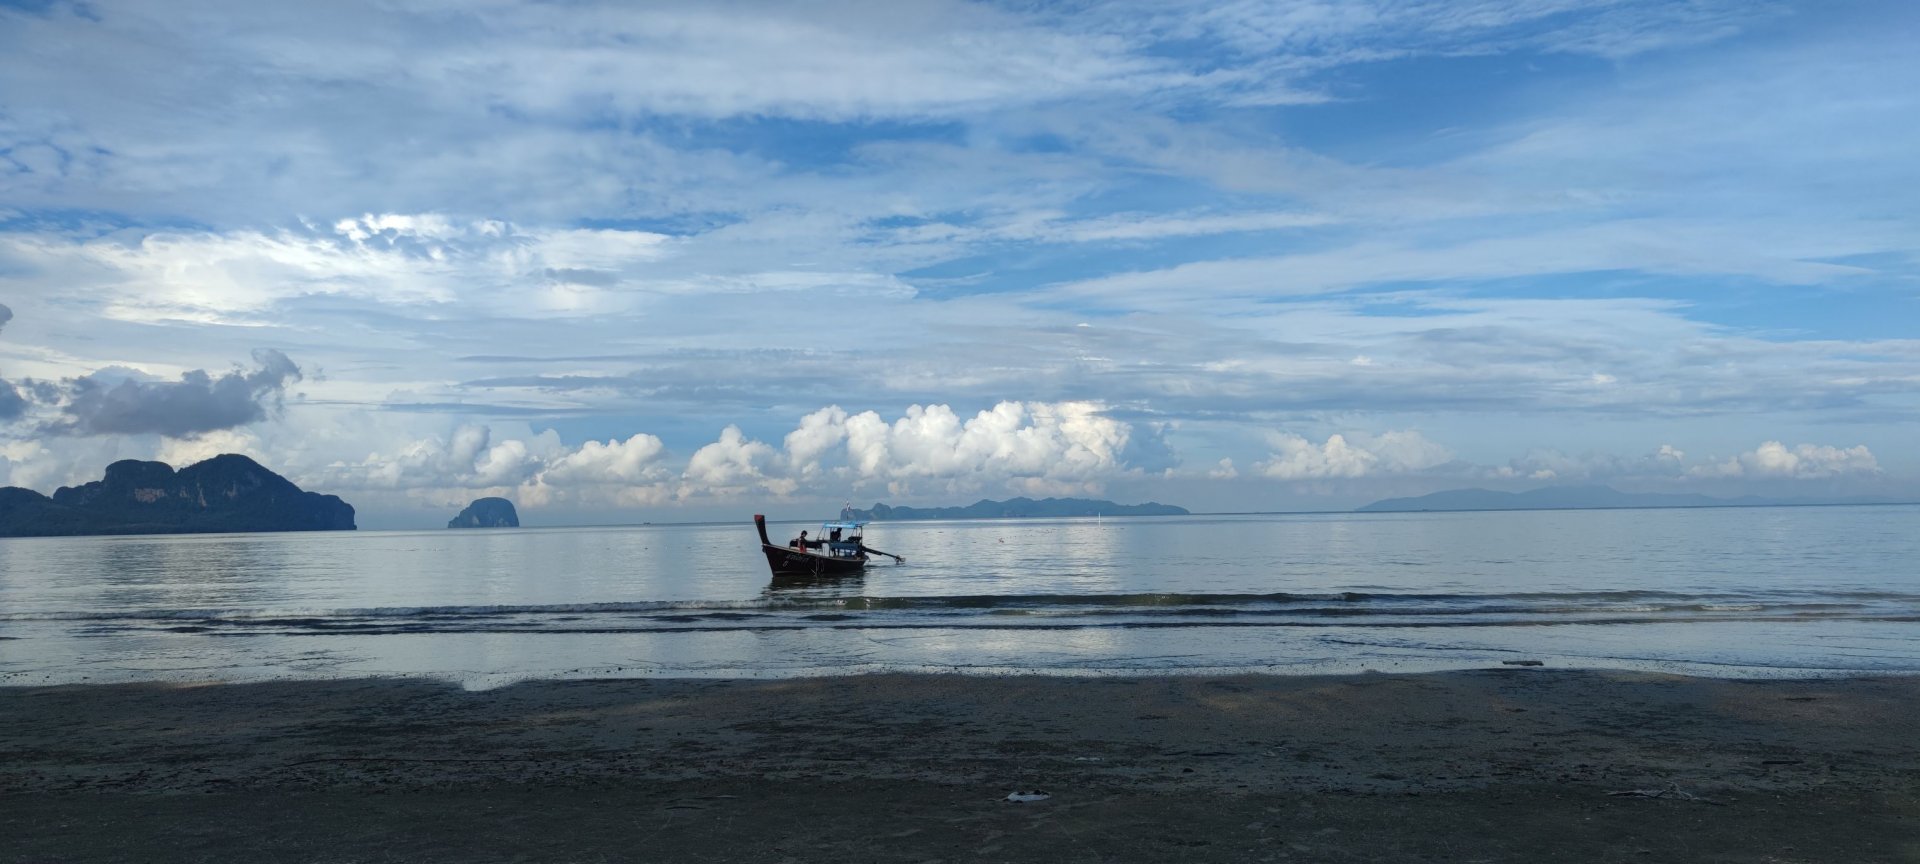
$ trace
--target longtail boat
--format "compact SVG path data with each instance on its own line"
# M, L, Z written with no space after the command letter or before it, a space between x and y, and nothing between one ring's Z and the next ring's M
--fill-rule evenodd
M861 572L872 556L885 556L903 564L904 558L865 546L862 539L865 522L849 521L832 521L823 523L819 537L797 539L786 545L775 545L769 539L764 515L756 514L754 520L764 554L774 577L817 577L849 575Z

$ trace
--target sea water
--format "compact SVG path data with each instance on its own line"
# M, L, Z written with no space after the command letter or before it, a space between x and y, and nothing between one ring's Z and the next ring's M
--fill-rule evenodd
M1920 506L1265 515L875 523L866 541L908 560L875 562L861 576L806 585L771 581L751 523L556 529L0 539L0 685L140 681L240 681L385 675L432 676L484 688L523 679L659 676L773 677L887 671L1072 674L1417 671L1536 661L1552 667L1607 667L1736 676L1920 673ZM773 525L779 540L809 525Z

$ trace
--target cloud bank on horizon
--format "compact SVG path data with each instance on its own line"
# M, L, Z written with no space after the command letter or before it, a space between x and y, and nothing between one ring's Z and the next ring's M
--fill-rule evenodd
M1095 494L1225 510L1339 507L1455 486L1607 482L1642 491L1920 496L1911 430L1920 413L1920 69L1907 43L1920 18L1911 4L1608 0L1159 3L1071 9L931 0L886 3L427 6L90 2L0 3L0 485L47 487L94 477L111 458L187 459L235 449L394 523L428 523L479 493L506 494L557 521L615 514L715 515L770 502L803 512L854 498L939 503L969 495Z

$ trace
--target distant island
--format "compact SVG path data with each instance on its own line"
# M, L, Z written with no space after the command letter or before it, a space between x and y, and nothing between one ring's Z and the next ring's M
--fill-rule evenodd
M1771 506L1899 503L1889 499L1851 498L1814 499L1810 498L1774 499L1750 496L1735 499L1717 498L1699 494L1625 493L1606 486L1556 486L1515 493L1475 488L1443 491L1417 497L1384 499L1357 508L1356 512L1483 511L1490 510L1599 509Z
M876 503L871 509L844 508L841 514L841 519L857 521L888 521L1052 517L1189 515L1189 511L1181 507L1150 502L1137 505L1122 505L1110 501L1072 498L1045 498L1037 501L1026 497L1017 497L1004 501L982 500L963 507L917 508Z
M308 492L243 455L223 454L176 471L165 463L123 459L108 466L103 479L74 487L60 487L51 497L20 487L0 487L0 537L344 530L355 530L354 508L336 496Z
M507 499L498 497L484 497L475 500L446 525L450 529L493 528L519 528L519 521L513 503Z

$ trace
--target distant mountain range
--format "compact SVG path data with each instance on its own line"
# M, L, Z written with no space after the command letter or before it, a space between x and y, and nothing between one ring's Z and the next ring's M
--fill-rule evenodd
M879 502L867 510L848 508L842 510L841 519L859 521L889 521L1046 517L1190 515L1185 508L1153 502L1137 505L1122 505L1110 501L1072 498L1049 498L1036 500L1021 496L1004 501L981 500L969 506L932 508L894 507Z
M1750 496L1734 499L1718 498L1697 494L1625 493L1606 486L1556 486L1515 493L1475 488L1443 491L1417 497L1384 499L1357 508L1356 512L1399 512L1498 510L1661 508L1862 504L1903 503L1890 499L1858 498L1766 498Z
M354 508L335 496L307 492L243 455L223 454L176 471L166 463L124 460L108 465L103 480L58 489L51 498L23 487L0 487L0 536L55 536L101 534L152 534L333 530L354 530Z

